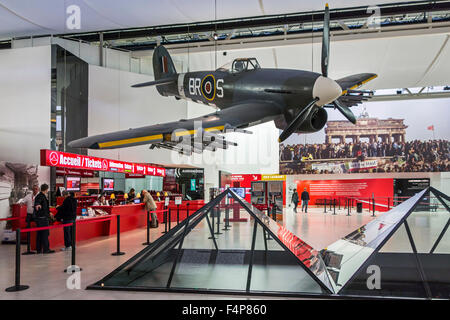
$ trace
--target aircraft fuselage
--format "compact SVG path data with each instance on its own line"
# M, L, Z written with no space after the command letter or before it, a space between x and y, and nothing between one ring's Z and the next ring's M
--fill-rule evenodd
M295 109L306 104L313 99L312 94L313 87L316 80L321 75L317 73L306 71L283 69L257 69L245 71L238 73L232 73L225 71L205 71L182 73L178 74L177 84L171 84L158 87L158 91L163 95L168 96L173 96L195 102L218 107L222 109L247 101L270 101L274 102L281 107L283 112L289 109Z

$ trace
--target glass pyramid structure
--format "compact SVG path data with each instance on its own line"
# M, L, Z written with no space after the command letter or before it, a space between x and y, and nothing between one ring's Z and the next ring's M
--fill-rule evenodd
M405 274L400 270L386 270L381 263L381 290L368 290L366 284L368 276L366 269L385 253L379 250L391 247L399 231L416 209L425 210L430 209L429 193L437 194L437 190L432 189L423 191L321 251L316 250L284 227L248 203L228 188L218 196L104 278L87 288L94 289L157 291L270 295L353 296L402 296L406 293L388 288L388 283L402 288L400 278ZM417 274L423 271L430 291L422 290L412 296L427 297L441 297L449 294L449 283L447 277L433 276L434 269L427 269L429 264L422 259L421 254L410 250L408 260ZM440 267L450 270L449 238L446 234L450 221L447 216L446 226L442 221L437 222L443 230L437 233L431 256L442 255L449 260L445 263L439 260ZM410 289L425 288L423 277L415 277ZM448 211L449 198L440 193L435 199ZM230 222L237 217L240 222ZM395 258L405 263L405 258ZM408 291L405 296L411 296Z

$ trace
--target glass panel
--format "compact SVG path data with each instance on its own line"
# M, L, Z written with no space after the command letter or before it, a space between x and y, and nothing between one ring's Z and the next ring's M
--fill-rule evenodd
M271 233L259 223L263 220L267 221L266 215L258 211L248 211L252 207L247 203L241 203L233 198L225 197L226 192L218 196L214 201L219 201L208 211L205 207L198 213L191 217L186 227L183 223L177 226L169 233L131 259L128 263L114 272L96 285L102 287L154 288L167 289L178 289L229 291L247 291L247 280L251 278L249 291L257 293L264 292L323 293L327 291L321 287L321 282L311 273L327 274L326 269L316 270L322 261L319 254L299 239L288 240L292 235L279 225L276 233ZM186 229L186 234L181 249L179 245ZM255 239L255 251L251 251L253 239ZM288 251L281 243L292 246ZM252 264L252 273L248 273ZM294 244L301 245L297 249ZM281 235L283 240L277 238ZM254 238L255 225L256 233Z
M333 279L337 280L337 288L339 291L366 261L379 246L392 232L397 226L402 219L420 198L421 198L425 191L422 191L413 197L373 220L367 224L329 246L322 254L327 265L328 270L333 274Z
M424 298L429 297L450 299L450 260L447 252L439 253L438 245L434 253L430 253L431 249L447 223L449 216L448 212L433 202L433 197L424 194L415 209L408 218L407 221L413 243L418 253L417 256L414 252L408 235L406 226L402 225L377 253L363 267L376 266L380 269L380 287L369 291L368 284L371 273L364 269L347 286L341 293L346 294L385 296L414 297ZM444 240L445 234L442 239L444 248L449 239Z
M259 280L255 283L252 282L252 290L263 290L306 292L321 292L322 290L315 280L301 267L300 263L307 268L332 292L334 292L334 287L319 252L315 250L288 230L245 201L235 193L233 193L236 198L239 198L246 209L254 213L255 217L267 228L267 236L271 232L272 237L276 237L277 240L268 240L268 249L270 256L264 255L265 266L260 264L255 266L255 273ZM259 250L264 244L263 230L256 245ZM269 282L261 283L270 274L277 274L278 276L274 278ZM282 247L279 243L280 241L286 248ZM286 272L286 278L284 278L283 272ZM281 279L285 279L284 283Z
M172 231L166 235L164 239L157 240L153 245L143 250L121 269L119 269L103 282L102 286L137 287L166 288L173 265L178 253L179 244L185 230L185 224L183 223L174 227ZM195 225L202 218L204 210L201 210L191 217L188 223L188 228Z
M225 198L218 204L208 214L186 237L183 246L183 255L177 266L170 288L191 288L207 290L230 290L245 291L249 267L254 221L247 212L238 204L232 204L232 200ZM230 221L227 228L226 220L237 215L241 221ZM215 240L211 238L214 233ZM214 243L217 243L217 251Z
M437 254L450 254L450 226L445 232L443 236L436 247L434 253Z

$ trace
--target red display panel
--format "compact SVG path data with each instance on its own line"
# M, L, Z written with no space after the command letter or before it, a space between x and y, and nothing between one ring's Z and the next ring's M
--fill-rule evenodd
M114 189L114 179L110 178L103 178L102 188L103 186L103 191L113 191Z
M135 173L156 176L165 176L165 168L146 165L102 158L69 153L43 149L41 152L41 166L49 166L63 168L78 169L102 171L106 171L126 173Z
M305 188L309 192L311 204L315 204L318 200L334 198L336 199L350 197L360 200L365 208L369 206L369 199L372 199L372 194L375 198L376 206L376 210L385 211L388 209L388 198L392 201L393 195L393 179L344 179L340 180L302 180L296 181L298 194L301 194Z
M233 174L231 177L232 187L239 188L245 188L245 199L247 202L251 202L251 196L250 192L251 184L252 181L260 181L261 179L261 174Z
M81 177L71 177L67 176L65 180L65 187L67 191L80 191L81 187Z
M95 171L83 170L74 169L60 168L56 168L56 175L59 176L68 176L66 175L75 176L86 177L88 178L95 177L94 172Z

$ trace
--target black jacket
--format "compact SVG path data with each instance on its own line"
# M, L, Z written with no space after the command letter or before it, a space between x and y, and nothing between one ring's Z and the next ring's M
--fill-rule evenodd
M299 193L295 192L292 194L292 202L297 203L299 202L299 199L298 194Z
M58 208L58 212L56 218L59 220L74 220L76 217L77 204L77 200L74 198L69 196L65 198L61 206L59 207Z
M307 200L308 202L310 199L309 193L307 191L303 191L301 195L301 200L303 201Z
M40 205L42 207L38 210L35 209L35 217L38 218L50 218L49 202L47 198L44 193L40 192L35 198L34 206Z

